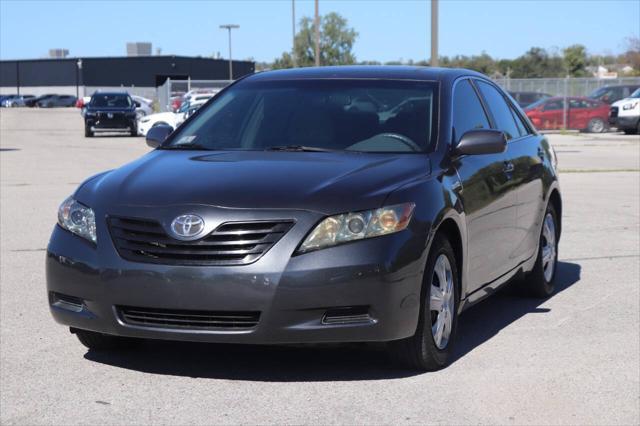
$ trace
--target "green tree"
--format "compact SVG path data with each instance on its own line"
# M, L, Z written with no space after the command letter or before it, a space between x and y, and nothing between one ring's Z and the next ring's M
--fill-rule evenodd
M347 19L334 12L320 17L320 65L348 65L356 62L352 49L358 34L354 29L349 27ZM294 49L298 66L315 66L315 36L313 19L304 16L300 21L299 30L295 37ZM293 67L293 58L290 52L284 52L281 57L276 59L273 64L273 68L288 68Z
M586 75L587 55L585 46L578 44L576 44L563 49L563 62L568 75L574 77L581 77Z
M545 49L538 47L532 47L523 55L517 58L511 62L512 78L530 78L553 77L563 77L566 73L564 69L562 58L558 56L550 56Z

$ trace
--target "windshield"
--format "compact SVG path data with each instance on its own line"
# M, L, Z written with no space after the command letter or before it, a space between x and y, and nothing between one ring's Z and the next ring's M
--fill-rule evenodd
M528 105L527 105L525 109L527 110L534 109L548 101L549 97L545 97L541 99L539 99L539 100Z
M321 80L302 79L283 81L243 82L223 92L191 121L180 127L166 148L197 146L201 149L222 150L278 150L289 147L306 148L303 150L345 150L369 152L426 152L433 148L436 130L437 84L432 82L389 80L369 80L327 79Z
M630 98L640 98L640 88L639 88L635 90L630 96Z
M131 99L128 95L124 94L94 94L91 100L91 106L96 107L103 107L124 108L131 107L132 103Z

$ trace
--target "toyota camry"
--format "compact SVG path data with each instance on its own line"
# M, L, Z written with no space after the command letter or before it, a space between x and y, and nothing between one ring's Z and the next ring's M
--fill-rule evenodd
M60 206L46 258L48 298L52 315L91 350L117 350L140 339L266 344L342 342L386 342L392 355L411 369L436 370L450 362L460 313L512 280L531 296L548 297L553 293L562 211L554 151L510 96L484 76L473 71L414 67L326 67L264 72L242 78L219 93L174 131L162 125L150 129L146 137L153 150L125 166L90 177Z

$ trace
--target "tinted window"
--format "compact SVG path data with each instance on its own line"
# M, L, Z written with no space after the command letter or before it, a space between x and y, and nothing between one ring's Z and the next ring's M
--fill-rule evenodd
M563 107L564 103L563 100L554 100L547 102L544 107L544 111L557 110L561 110L565 107Z
M132 106L132 100L128 95L124 94L94 94L91 100L91 106L96 107L109 107L124 108Z
M486 101L496 123L497 128L505 133L508 139L520 136L520 133L516 125L511 111L502 94L495 88L489 84L484 82L478 81L478 87Z
M457 144L465 132L475 129L486 129L490 128L488 120L478 97L475 91L468 80L462 80L455 87L453 103L453 132L454 142Z
M207 149L260 150L292 145L335 150L346 150L370 152L418 152L431 150L435 135L435 120L437 84L429 82L379 80L317 79L302 79L282 81L249 81L233 86L219 95L199 113L195 119L179 129L170 145L197 144Z
M511 107L511 111L517 127L520 136L524 136L528 134L530 133L522 120L516 111L512 108Z

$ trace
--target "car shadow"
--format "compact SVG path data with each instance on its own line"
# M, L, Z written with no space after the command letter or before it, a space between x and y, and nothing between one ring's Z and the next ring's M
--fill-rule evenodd
M237 345L160 341L148 340L129 350L117 352L86 351L85 358L94 362L147 373L200 378L279 382L375 380L409 377L422 373L400 368L389 359L384 344L304 345L269 346L257 345ZM477 305L471 308L460 317L458 336L453 361L454 362L485 342L515 321L529 313L547 313L549 309L539 307L545 300L529 299L511 295L509 291L501 291ZM581 267L575 263L559 262L556 279L556 294L565 290L580 280Z

